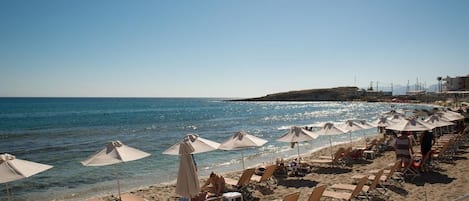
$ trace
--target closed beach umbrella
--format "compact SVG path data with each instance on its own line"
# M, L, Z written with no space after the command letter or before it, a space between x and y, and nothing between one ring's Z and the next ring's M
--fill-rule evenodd
M23 179L47 170L53 167L53 166L43 164L24 160L18 159L14 156L6 153L0 155L0 183L6 183L7 195L9 201L11 199L10 194L7 182Z
M309 141L317 138L319 136L318 135L303 128L294 126L289 131L279 138L276 140L279 141L284 142L297 143L298 155L298 161L300 161L300 154L298 142Z
M415 118L411 119L403 119L396 123L391 125L386 128L387 129L399 131L426 131L435 128L435 126L429 124L419 120Z
M195 150L190 143L186 142L180 142L178 154L180 155L180 162L176 186L176 194L189 198L196 196L200 190L200 186L196 169L195 165L192 159L191 155Z
M97 153L91 156L85 160L81 161L81 164L85 166L102 166L109 165L136 160L146 157L150 156L150 154L131 147L125 145L119 141L112 141L107 144L105 148ZM119 200L121 199L120 194L120 186L118 174L117 170L116 176L118 191Z
M219 149L224 150L239 150L247 148L258 147L263 146L268 141L249 134L244 131L240 131L235 133L229 138L229 139L224 142L220 144ZM245 169L243 152L241 150L242 160L242 166L244 170L244 167Z
M319 129L313 133L315 133L319 135L325 135L329 136L331 157L332 155L333 157L332 145L332 141L331 136L334 135L344 134L348 132L347 131L337 126L332 123L327 123Z
M196 134L187 134L183 139L182 141L177 143L173 145L163 152L163 154L172 155L179 155L179 147L181 144L181 142L186 142L190 144L194 148L194 152L192 152L192 154L201 153L215 150L219 148L220 144L216 142L209 140L203 138Z

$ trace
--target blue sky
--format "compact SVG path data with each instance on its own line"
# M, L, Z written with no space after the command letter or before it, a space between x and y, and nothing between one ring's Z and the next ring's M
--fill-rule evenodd
M113 0L39 1L5 0L0 2L0 96L51 96L146 97L254 97L282 91L356 85L366 88L371 81L378 81L381 86L414 83L417 78L427 85L436 84L436 76L459 76L469 74L469 1L446 1L370 0L342 1L328 0L312 1L249 0L125 1Z

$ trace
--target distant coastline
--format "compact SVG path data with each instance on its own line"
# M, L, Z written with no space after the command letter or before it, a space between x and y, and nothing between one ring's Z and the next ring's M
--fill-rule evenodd
M229 101L353 101L376 102L397 102L420 103L428 103L441 100L445 100L448 98L439 94L426 94L404 95L392 95L392 92L376 91L370 91L356 87L348 86L342 87L315 89L309 89L292 91L275 93L259 97L242 99L235 99Z

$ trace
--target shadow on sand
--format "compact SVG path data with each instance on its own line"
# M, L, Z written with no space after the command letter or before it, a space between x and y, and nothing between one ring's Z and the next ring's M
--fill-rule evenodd
M455 180L455 178L451 178L446 175L439 172L435 172L431 171L429 172L421 173L420 176L416 177L413 181L408 181L408 183L410 183L414 184L418 186L422 186L426 183L433 184L448 184Z
M289 178L291 179L280 180L278 181L278 185L284 186L287 187L301 188L304 187L313 187L317 185L318 183L318 182L310 180L306 180L302 178Z
M330 167L319 167L311 171L318 174L342 174L349 173L353 170L348 168Z

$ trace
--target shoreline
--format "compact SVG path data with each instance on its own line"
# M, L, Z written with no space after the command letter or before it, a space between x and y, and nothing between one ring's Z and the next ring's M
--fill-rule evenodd
M411 181L407 181L401 185L392 185L388 186L389 200L453 200L465 196L469 193L469 180L465 175L469 168L469 146L463 146L453 163L441 163L438 171L423 173L418 177ZM310 173L303 177L292 177L280 178L277 185L274 190L259 188L253 191L253 197L257 200L280 200L287 194L295 192L300 192L300 200L307 200L314 187L320 184L325 184L329 186L336 183L352 183L351 175L367 173L370 170L384 167L391 162L395 161L395 156L394 151L386 151L372 160L360 160L355 162L351 168L314 167ZM175 183L169 184L157 184L138 188L127 192L146 199L149 201L156 201L177 200L181 197L175 193ZM321 155L330 155L329 145L321 149L301 154L301 156L305 162L316 158ZM242 170L237 171L221 173L224 177L231 178L237 180L241 174ZM341 147L347 147L351 143L343 143L332 146L334 151ZM354 146L361 145L365 142L363 138L352 142ZM102 196L103 200L112 200L112 195ZM205 181L208 177L198 177L201 183ZM420 147L414 147L415 150Z

